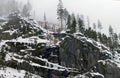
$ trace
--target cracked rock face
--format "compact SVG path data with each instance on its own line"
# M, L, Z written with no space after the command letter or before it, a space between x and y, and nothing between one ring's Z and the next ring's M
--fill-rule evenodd
M87 77L93 78L91 74L90 73L93 72L97 72L101 74L103 76L95 75L94 74L94 78L120 78L120 68L116 66L114 62L108 61L111 60L111 58L109 54L104 52L101 52L99 48L91 43L85 40L83 41L80 39L76 39L76 38L72 36L72 37L69 36L67 37L62 41L60 45L61 45L61 59L62 65L66 66L67 67L76 68L80 70L81 75L87 72L89 72L89 74L85 75L88 76L84 78L88 78ZM104 51L105 49L106 48L101 49ZM99 61L101 60L104 62ZM107 60L108 58L109 60ZM82 78L81 76L80 78Z

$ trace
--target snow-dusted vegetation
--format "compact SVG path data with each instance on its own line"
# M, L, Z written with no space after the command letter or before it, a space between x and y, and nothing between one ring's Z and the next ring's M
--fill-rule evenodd
M7 0L2 2L1 1L0 10L0 78L60 78L114 78L120 78L120 39L117 33L114 32L112 26L109 26L109 35L107 35L101 32L104 26L102 24L100 20L93 24L93 28L89 23L89 17L87 17L88 22L87 20L88 25L87 26L82 15L78 15L72 14L63 6L63 4L62 0L59 0L59 2L57 6L57 12L59 24L53 24L48 22L47 19L45 12L43 17L44 21L36 21L35 16L35 12L32 16L32 5L29 0L24 4L22 2L21 4L16 0ZM5 6L7 7L2 7Z

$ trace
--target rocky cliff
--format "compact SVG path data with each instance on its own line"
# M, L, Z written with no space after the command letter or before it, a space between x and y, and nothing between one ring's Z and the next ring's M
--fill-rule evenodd
M120 74L119 76L120 71L119 64L120 64L119 61L117 54L118 55L120 54L117 52L116 51L114 56L113 54L109 49L109 48L100 43L95 41L91 39L86 37L80 33L77 33L73 35L67 35L60 44L60 48L61 62L63 66L77 69L77 71L79 71L80 75L75 77L76 78L120 78ZM77 72L76 72L77 75L79 73ZM75 72L73 73L75 74Z
M40 26L32 19L24 18L22 17L18 14L13 14L9 15L8 20L4 21L1 25L0 30L0 71L3 73L0 73L0 77L5 78L10 78L8 77L15 78L13 77L20 78L60 78L58 77L65 78L120 78L120 56L119 52L115 51L112 51L107 47L99 42L96 41L90 38L85 37L83 34L79 33L70 34L68 33L51 33ZM58 42L54 42L55 39L58 39ZM17 74L16 75L11 72L16 72ZM50 34L49 35L49 36L46 35ZM50 38L53 37L53 39Z

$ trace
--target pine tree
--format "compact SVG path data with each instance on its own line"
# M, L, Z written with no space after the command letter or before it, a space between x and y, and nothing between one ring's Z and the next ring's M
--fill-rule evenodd
M112 41L113 35L113 29L111 25L109 27L109 35Z
M69 15L69 13L65 7L64 12L64 16L63 16L65 23L65 31L67 27L66 28L67 24L67 20Z
M89 30L90 24L89 15L88 17L87 15L87 24Z
M118 35L115 33L114 32L113 39L114 37L113 41L113 45L114 49L117 49L119 44L118 43Z
M108 39L106 35L104 34L102 34L102 43L106 45L107 47L107 41Z
M98 32L98 41L101 42L102 42L102 36L100 32Z
M76 19L74 14L72 14L72 21L71 25L70 30L71 33L75 33L76 31L76 23L77 25Z
M44 12L44 28L47 29L48 29L46 18L46 14Z
M84 27L84 22L83 21L79 16L78 21L79 31L82 33L84 33L85 28Z
M70 32L71 22L71 15L69 15L67 19L67 32L69 30Z
M97 41L97 33L94 31L92 31L93 36L92 34L94 40Z
M112 45L111 37L110 39L110 37L106 38L108 39L107 41L107 45L110 49Z
M24 5L22 11L22 15L25 17L30 17L30 14L32 7L29 1L30 0L28 0L27 4Z
M102 25L99 19L98 21L98 28L100 31L100 33L102 29Z
M97 24L93 23L93 28L96 32L96 25Z
M120 32L119 34L119 41L120 39Z
M110 43L109 46L112 50L113 48L113 29L111 25L109 27L109 33L110 39L111 43L110 41L111 45Z
M56 32L56 29L55 24L53 24L52 29L53 32Z
M58 18L60 21L61 26L61 30L63 30L63 26L64 14L64 9L63 5L62 0L59 0L59 3L57 8L57 12Z

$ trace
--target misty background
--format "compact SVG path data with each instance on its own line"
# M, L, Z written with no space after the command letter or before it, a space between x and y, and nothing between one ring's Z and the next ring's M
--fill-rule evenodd
M89 16L90 22L91 27L95 21L96 24L98 19L101 21L103 27L102 32L106 33L107 35L108 33L109 24L110 26L111 24L115 32L120 33L120 14L119 16L120 12L120 1L118 0L70 0L72 1L68 0L63 0L63 4L66 9L67 7L67 10L71 13L75 13L77 16L77 14L84 15L86 21L87 16ZM31 16L35 19L39 21L43 21L44 19L44 13L46 13L46 17L48 22L54 23L58 23L57 16L57 10L58 0L29 0L30 4L31 2ZM23 8L24 4L25 4L29 1L28 0L16 0L17 3L11 2L15 0L0 0L0 15L3 16L13 11L17 6L21 11L22 9L20 8ZM12 10L11 8L12 6Z

